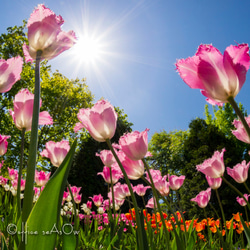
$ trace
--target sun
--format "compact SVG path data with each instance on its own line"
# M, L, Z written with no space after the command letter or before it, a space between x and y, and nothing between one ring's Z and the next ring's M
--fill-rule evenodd
M80 63L90 64L94 64L101 59L103 52L102 47L104 46L103 45L100 40L92 36L87 35L83 35L78 38L76 43L74 47L74 53Z

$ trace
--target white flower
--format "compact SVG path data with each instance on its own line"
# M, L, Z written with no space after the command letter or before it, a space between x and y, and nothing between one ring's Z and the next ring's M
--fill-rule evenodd
M10 186L7 184L3 186L5 190L5 191L9 191L10 190Z

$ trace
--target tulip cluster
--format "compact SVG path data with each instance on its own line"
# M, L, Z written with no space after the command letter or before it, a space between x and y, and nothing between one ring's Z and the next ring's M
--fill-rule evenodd
M61 178L59 195L63 194L60 212L63 217L74 218L82 220L86 223L96 220L99 231L108 226L111 220L119 216L117 221L125 224L124 231L131 227L137 230L138 249L144 249L143 235L150 227L154 229L155 234L162 233L161 228L167 233L174 231L177 238L176 228L180 227L180 231L186 232L192 226L200 240L207 240L203 233L206 228L215 234L218 230L223 238L228 229L233 228L239 234L244 230L238 213L229 221L225 220L222 207L223 225L219 219L207 218L199 222L195 219L185 221L182 213L176 212L169 216L160 210L159 195L166 202L171 190L175 192L180 189L186 177L167 174L163 176L159 170L149 169L145 158L152 156L148 149L148 129L126 133L119 138L118 144L111 144L110 140L115 136L118 115L114 108L108 101L101 99L90 108L80 109L77 115L79 121L74 127L75 133L85 128L96 142L107 142L110 149L97 152L96 156L100 158L104 166L102 172L96 173L102 176L109 187L106 200L101 194L91 196L88 201L80 206L82 200L81 187L70 186L64 191L67 176L65 168L69 171L70 163L66 164L67 159L73 160L73 154L66 158L71 152L69 142L65 140L58 142L48 141L40 155L50 159L52 165L57 168L59 173L65 170L65 178ZM250 65L249 47L246 43L227 47L223 55L213 45L200 45L195 55L190 58L178 60L176 64L177 70L184 81L190 88L199 88L210 104L222 106L226 101L233 105L240 120L232 122L236 129L232 131L234 136L245 143L250 143L250 116L245 119L234 105L234 99L241 89L246 79L246 74ZM41 60L51 60L74 45L77 39L73 31L65 32L60 29L65 20L40 3L31 15L27 23L28 33L28 44L22 45L26 63L36 61L35 95L27 89L22 89L15 95L13 103L13 110L8 110L16 127L23 132L31 131L30 142L30 152L38 153L31 148L37 144L38 125L53 125L53 119L47 111L40 112L42 101L40 94L39 64ZM48 191L47 186L51 183L50 172L36 171L36 158L31 153L33 164L29 160L25 180L22 173L22 166L17 170L8 167L8 177L0 176L0 184L6 191L10 191L14 197L24 190L28 190L24 197L23 212L22 217L18 217L21 213L17 211L17 221L21 218L22 223L30 223L30 218L32 206L32 194L34 203ZM206 190L199 193L191 201L196 202L200 208L205 208L210 201L212 190L217 193L223 181L233 185L224 178L225 169L230 177L237 183L244 183L249 193L250 191L246 184L250 164L244 160L232 168L225 167L224 160L225 147L220 151L215 151L211 158L196 166L196 169L204 174L209 186ZM0 93L4 93L10 90L15 83L20 80L23 63L22 57L18 56L7 60L0 59ZM152 189L153 197L148 200L144 207L153 209L153 214L149 214L147 210L142 210L140 215L136 202L135 193L143 199L149 189ZM6 154L10 136L0 134L0 157ZM119 210L126 199L133 203L134 208L129 213L117 215L115 211ZM250 206L248 200L250 194L243 194L233 187L240 196L236 197L236 201L242 206ZM142 178L146 184L131 185L130 180L137 180ZM21 209L20 199L24 196L20 193L16 210ZM0 164L0 170L4 165L3 160ZM92 211L94 205L97 212ZM172 207L168 203L170 212ZM79 206L84 213L80 213ZM249 227L249 220L245 223Z

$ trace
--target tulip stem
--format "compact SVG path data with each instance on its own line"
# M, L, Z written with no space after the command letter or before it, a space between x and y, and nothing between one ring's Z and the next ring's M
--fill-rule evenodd
M163 226L164 229L167 234L167 230L165 220L162 212L157 193L153 180L152 176L150 172L150 170L145 159L143 158L142 160L143 162L149 177L151 183L150 184L152 188L153 194L155 198L158 210L159 210Z
M228 100L228 101L231 105L235 111L235 112L239 118L242 123L242 124L244 127L250 139L250 128L246 121L244 116L238 106L233 97L229 97Z
M223 224L224 224L226 230L226 222L226 221L224 212L222 204L220 198L219 194L218 189L215 189L216 194L217 198L220 208L222 215L223 220ZM226 235L227 233L227 229L226 231L225 229Z
M22 132L21 144L20 157L20 161L18 177L17 195L17 220L18 220L21 214L21 200L20 196L21 192L21 179L22 175L23 159L24 149L25 133L26 129L24 128L23 127Z
M246 188L248 193L250 194L250 190L247 185L246 182L243 183L245 187Z
M148 244L146 235L144 225L145 224L141 223L140 216L137 203L136 200L132 187L125 170L113 147L112 146L111 142L108 138L106 141L108 146L109 147L117 162L123 174L125 180L128 186L134 206L136 217L136 222L137 228L136 232L138 233L138 249L148 250Z
M114 217L113 219L115 220L116 218L116 212L115 205L114 190L113 188L114 186L112 178L112 169L110 166L110 173L111 187L112 202L113 213ZM112 233L112 238L114 236Z
M248 213L245 205L244 207L246 218L248 224L249 222Z
M32 121L31 134L29 150L29 155L27 167L26 186L25 186L23 206L22 221L23 223L27 223L26 222L30 213L32 209L33 203L33 192L35 171L37 151L38 139L38 124L39 120L40 102L40 64L42 52L43 51L39 50L38 49L36 57L35 72L35 82L34 99L33 112Z

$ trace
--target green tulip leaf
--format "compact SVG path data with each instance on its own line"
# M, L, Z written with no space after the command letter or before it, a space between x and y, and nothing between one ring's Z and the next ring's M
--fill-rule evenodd
M75 140L70 150L61 165L47 183L44 189L41 193L39 198L34 206L28 219L26 224L25 247L26 250L43 249L55 249L55 245L57 236L63 234L63 230L60 230L59 223L60 213L63 195L64 190L66 185L67 179L72 162L76 146L76 140Z

